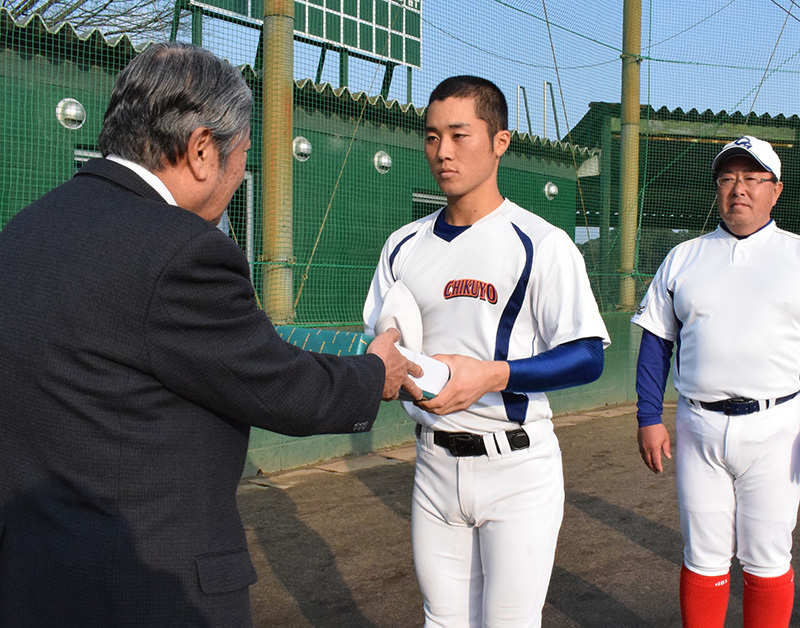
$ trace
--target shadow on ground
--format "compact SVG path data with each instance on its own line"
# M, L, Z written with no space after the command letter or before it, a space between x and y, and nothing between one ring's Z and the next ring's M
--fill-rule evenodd
M402 628L423 626L423 618L410 549L410 504L414 463L386 459L379 467L355 468L346 474L316 469L258 480L266 484L284 484L285 489L242 481L238 498L259 582L250 589L256 628ZM566 492L565 516L543 619L545 628L607 628L679 628L678 579L682 557L672 463L668 461L666 473L657 476L645 468L638 454L633 408L629 406L556 419L556 430L563 450ZM741 572L735 569L732 575L732 595L725 628L741 627ZM796 606L791 625L800 625L800 611ZM672 432L674 408L667 423Z

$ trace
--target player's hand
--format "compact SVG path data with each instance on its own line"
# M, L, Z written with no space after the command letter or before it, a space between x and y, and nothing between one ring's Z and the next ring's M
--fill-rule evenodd
M660 423L658 424L638 428L638 443L641 456L647 467L655 473L661 473L663 470L662 459L662 454L671 460L670 441L670 437L666 427Z
M488 392L499 391L503 390L507 385L510 370L507 362L483 361L463 355L445 355L439 354L432 357L446 363L450 369L450 378L448 382L438 395L431 400L418 402L416 405L426 411L439 415L443 415L467 409Z
M422 390L410 379L409 374L419 378L423 373L422 368L409 360L397 350L395 343L400 340L400 333L396 328L392 328L379 335L372 341L367 349L367 353L372 353L377 355L383 360L385 368L385 379L382 397L385 402L398 398L400 387L405 388L414 399L422 399L423 395Z

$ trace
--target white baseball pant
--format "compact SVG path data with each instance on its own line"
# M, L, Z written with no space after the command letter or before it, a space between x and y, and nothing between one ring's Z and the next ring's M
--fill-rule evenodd
M759 577L770 578L782 575L790 568L792 537L800 501L800 395L787 402L749 415L731 416L704 409L681 397L676 411L676 478L686 567L704 576L723 575L729 571L734 551L746 572Z
M538 628L553 565L558 533L563 518L564 490L560 448L550 420L542 420L524 426L532 444L526 449L511 451L506 439L489 434L483 438L489 455L456 458L446 449L433 443L432 432L424 427L417 443L417 457L412 506L412 543L415 566L424 604L426 627L469 628Z

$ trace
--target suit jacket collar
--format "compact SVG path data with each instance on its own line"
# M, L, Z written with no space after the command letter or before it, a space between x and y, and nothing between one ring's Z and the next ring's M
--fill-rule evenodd
M108 180L112 184L122 187L139 196L166 204L164 198L153 188L137 174L130 169L116 162L106 159L92 159L85 163L75 176L92 176Z

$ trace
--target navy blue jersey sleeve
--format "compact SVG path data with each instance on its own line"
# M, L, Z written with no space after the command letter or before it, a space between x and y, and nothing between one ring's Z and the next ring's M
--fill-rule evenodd
M673 342L659 337L646 330L643 330L637 364L636 389L638 399L637 404L637 419L640 427L662 423L663 401L673 348Z
M589 383L599 378L602 373L604 360L602 338L584 338L560 345L550 350L529 358L509 361L510 373L506 391L522 393L551 391Z

